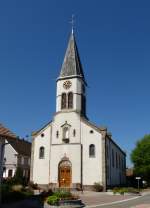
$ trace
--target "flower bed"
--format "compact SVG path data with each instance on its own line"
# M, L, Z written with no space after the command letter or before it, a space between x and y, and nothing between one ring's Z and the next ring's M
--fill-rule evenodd
M44 208L61 207L65 208L66 207L84 207L84 205L80 199L76 196L71 193L72 192L64 191L58 191L54 193L51 196L47 197L46 202L45 200Z

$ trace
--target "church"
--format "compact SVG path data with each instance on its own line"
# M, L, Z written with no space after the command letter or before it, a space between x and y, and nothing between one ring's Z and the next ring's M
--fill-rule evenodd
M52 120L41 129L32 133L31 169L30 176L30 181L37 184L42 187L49 188L75 188L83 190L92 190L94 183L100 183L105 191L109 187L117 186L125 184L126 158L126 154L114 141L111 134L107 130L105 127L99 127L88 120L86 112L86 92L87 84L82 67L76 42L73 30L69 39L68 45L62 66L56 82L56 111Z

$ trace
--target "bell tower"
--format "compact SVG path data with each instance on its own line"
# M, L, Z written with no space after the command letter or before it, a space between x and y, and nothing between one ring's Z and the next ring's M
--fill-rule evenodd
M56 105L56 112L58 113L69 111L74 111L78 113L83 116L86 116L86 83L81 63L77 47L73 30L72 31L72 32L69 39L68 45L64 59L61 69L60 74L57 80L57 84Z

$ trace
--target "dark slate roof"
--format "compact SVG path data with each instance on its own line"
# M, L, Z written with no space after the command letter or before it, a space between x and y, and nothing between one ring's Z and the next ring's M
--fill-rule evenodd
M68 45L62 66L59 78L57 79L59 79L72 76L74 77L75 76L80 77L85 81L84 75L80 59L79 55L78 50L75 39L73 32L70 37Z
M1 136L5 136L16 137L16 135L7 128L5 127L0 123L0 134Z
M30 158L31 154L31 143L27 141L23 140L25 139L14 138L8 137L7 140L16 151L17 153L24 156L29 156Z
M31 143L22 139L19 139L12 131L7 128L3 126L5 125L0 124L0 136L1 136L8 141L8 144L9 142L11 146L15 149L17 153L25 156L30 156L31 154Z

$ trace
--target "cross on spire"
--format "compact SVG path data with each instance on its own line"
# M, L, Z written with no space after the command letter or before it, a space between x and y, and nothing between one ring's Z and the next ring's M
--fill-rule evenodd
M72 13L72 18L70 22L70 23L72 27L72 35L74 32L74 23L75 23L74 19L74 15Z

